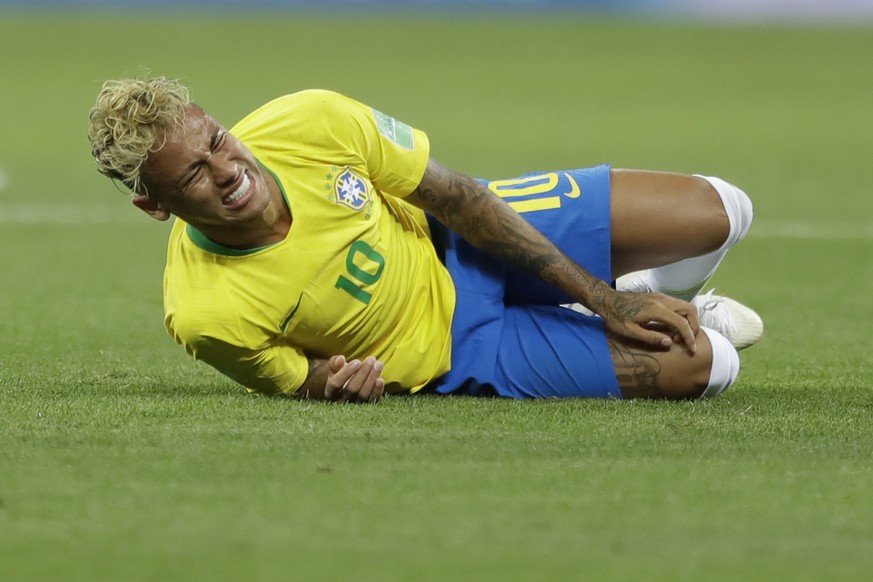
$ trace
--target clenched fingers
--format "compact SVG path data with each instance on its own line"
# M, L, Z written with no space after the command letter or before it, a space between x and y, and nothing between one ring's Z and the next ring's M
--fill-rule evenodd
M692 314L696 321L696 309L688 314L682 314L665 308L658 321L669 327L678 334L680 339L685 345L691 354L695 354L697 350L695 337L696 333L693 328L689 318Z
M384 392L384 380L380 377L385 364L372 357L367 357L363 361L353 360L346 362L343 356L333 356L329 362L331 374L330 373L325 391L326 398L339 402L377 402L382 396Z
M349 402L372 402L378 400L381 396L385 385L380 376L384 366L382 362L377 360L371 356L364 359L363 361L346 383L343 390L344 396Z
M674 342L674 338L685 345L692 354L696 352L696 335L699 330L699 325L696 308L691 304L675 298L659 294L617 293L613 297L611 316L606 322L609 329L614 333L655 346L668 347Z

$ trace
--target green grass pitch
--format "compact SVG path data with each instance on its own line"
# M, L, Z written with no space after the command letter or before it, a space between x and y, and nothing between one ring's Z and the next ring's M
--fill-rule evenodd
M624 21L557 15L540 18L259 14L34 14L0 13L0 330L0 579L7 580L720 580L869 580L873 574L873 397L869 322L873 321L873 197L870 192L873 31L868 27L756 26ZM768 327L763 342L743 354L744 370L736 386L716 401L686 403L556 401L546 402L391 397L376 407L345 407L250 397L207 368L191 361L163 332L160 292L166 226L148 220L94 170L85 136L88 110L103 80L145 71L185 78L200 103L228 124L269 98L306 87L331 88L348 94L429 132L435 158L483 178L597 164L717 174L742 186L756 202L756 223L746 241L729 255L713 284L760 311Z

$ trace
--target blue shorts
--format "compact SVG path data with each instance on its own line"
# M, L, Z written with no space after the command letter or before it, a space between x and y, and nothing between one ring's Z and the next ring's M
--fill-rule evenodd
M444 394L497 395L516 399L562 397L621 397L602 321L559 306L576 301L531 275L515 271L478 250L431 218L432 238L456 286L457 299L452 326L452 369L430 384L429 389ZM592 168L558 172L529 174L516 179L485 182L491 190L502 197L559 248L593 275L611 281L610 187L609 166Z

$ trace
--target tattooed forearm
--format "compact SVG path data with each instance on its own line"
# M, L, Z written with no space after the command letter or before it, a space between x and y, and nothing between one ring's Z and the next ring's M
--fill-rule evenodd
M629 296L615 295L612 302L608 303L608 314L619 319L634 319L643 309L644 305L637 301L633 301L633 295Z
M448 170L431 160L419 187L410 195L410 201L422 207L475 246L514 267L533 274L578 299L597 312L620 308L605 300L611 289L605 282L588 273L572 261L498 197L494 195L483 185L471 178Z
M662 295L618 292L605 281L594 276L565 255L498 196L472 178L451 171L430 160L418 187L406 198L409 202L429 212L476 247L511 266L539 277L602 317L608 332L660 347L670 346L678 337L692 353L696 351L694 336L696 332L687 316L692 306L680 300ZM664 325L666 331L657 331L651 327L652 322ZM673 338L668 332L676 332Z

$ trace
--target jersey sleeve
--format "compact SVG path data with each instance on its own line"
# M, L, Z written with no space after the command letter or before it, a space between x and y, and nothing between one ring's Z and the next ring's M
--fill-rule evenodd
M172 319L167 319L166 326L168 331L185 349L196 360L200 360L214 368L230 379L242 385L250 392L267 395L278 395L293 396L305 381L309 371L308 358L298 349L285 343L278 343L255 349L238 346L225 341L193 333L187 333L183 326L174 326Z
M362 157L371 181L381 192L402 198L412 192L420 183L426 168L430 151L429 139L425 133L371 107L339 94L321 91L324 96L325 118L331 126L331 133L335 138L344 142L348 148L359 153Z

